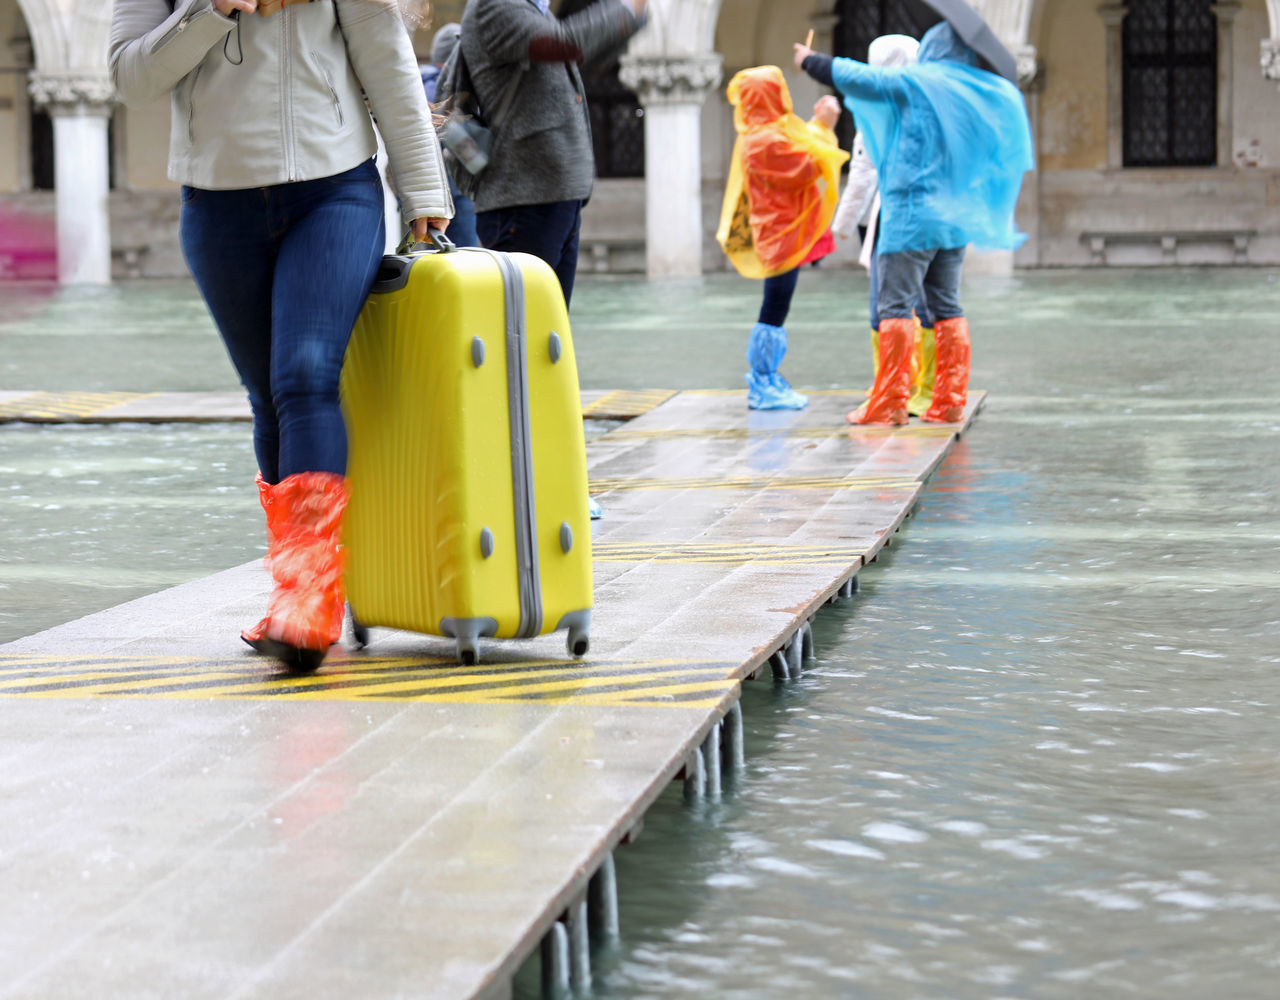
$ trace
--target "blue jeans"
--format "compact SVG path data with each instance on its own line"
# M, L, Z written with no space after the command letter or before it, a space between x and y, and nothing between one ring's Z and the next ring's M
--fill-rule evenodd
M476 215L473 201L461 193L450 178L450 187L455 209L455 213L446 230L446 235L457 247L477 247L481 245L476 228Z
M872 252L869 271L870 291L869 298L870 328L877 331L880 324L880 317L878 298L879 269L879 254ZM932 328L935 320L926 305L922 293L913 306L923 328ZM865 240L867 228L859 226L860 239ZM877 226L877 237L880 230Z
M329 178L259 188L231 190L182 189L181 240L184 255L248 395L254 418L254 445L260 472L272 484L300 471L346 473L347 436L339 401L339 376L350 333L374 280L385 242L382 186L373 160Z
M763 298L758 318L758 322L777 327L784 327L801 269L797 268L785 273L764 279Z
M530 253L547 262L557 274L567 306L571 299L577 266L582 203L579 199L535 205L516 206L476 213L477 232L484 247L496 251Z
M923 294L925 308L933 321L963 316L959 293L965 247L945 249L903 251L876 255L879 272L877 289L879 314L881 318L909 318Z

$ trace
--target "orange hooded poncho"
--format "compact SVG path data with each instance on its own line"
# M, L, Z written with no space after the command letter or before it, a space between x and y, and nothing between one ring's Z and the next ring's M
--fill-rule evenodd
M739 273L746 277L764 278L788 272L801 264L821 237L828 231L838 200L839 172L848 155L824 140L795 114L784 76L776 65L742 70L731 79L726 95L735 109L735 126L738 133L716 238Z

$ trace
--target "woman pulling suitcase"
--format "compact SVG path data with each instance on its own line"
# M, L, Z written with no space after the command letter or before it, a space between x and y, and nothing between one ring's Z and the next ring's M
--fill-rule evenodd
M344 604L340 525L346 502L347 437L338 396L339 375L351 330L374 279L384 246L383 191L375 163L376 142L364 95L377 118L388 149L405 219L419 239L447 225L453 208L412 45L394 0L115 0L110 45L110 68L115 85L126 103L144 103L170 93L173 107L168 177L182 184L181 239L184 254L253 407L259 496L266 514L273 589L264 619L241 634L247 643L298 670L314 670L341 633Z

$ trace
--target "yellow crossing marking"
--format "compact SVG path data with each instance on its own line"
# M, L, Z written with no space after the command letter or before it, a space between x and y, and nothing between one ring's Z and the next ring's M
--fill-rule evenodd
M865 390L843 388L835 389L822 389L804 388L803 392L806 396L845 397L855 397L860 400L866 398L867 394ZM680 394L691 396L735 396L742 397L746 395L746 389L685 389ZM970 397L981 395L985 396L986 390L969 388Z
M579 706L652 703L664 701L684 707L714 707L720 703L726 690L722 682L693 682L646 689L638 698L619 697L617 693L585 694L575 698L572 704ZM721 696L711 700L691 702L685 696L705 693Z
M819 389L805 388L803 391L805 396L855 397L859 399L866 399L866 391L854 389ZM687 389L682 391L682 395L695 396L728 397L732 396L743 397L748 393L746 389Z
M592 547L593 559L604 562L646 562L729 565L753 563L763 565L798 565L831 564L846 566L860 561L866 552L864 548L834 548L830 546L799 546L733 543L704 543L692 542L669 544L650 542L619 542L595 541Z
M150 397L153 393L107 392L36 392L23 395L0 404L0 420L58 421L89 418L109 409Z
M918 480L903 476L859 477L773 477L725 476L720 477L653 478L649 479L615 477L590 479L590 488L594 492L634 490L767 490L837 489L874 490L914 488L920 484Z
M715 707L736 690L735 666L724 662L669 659L580 661L544 660L461 667L444 657L334 657L317 674L302 676L274 674L271 660L255 657L216 661L155 657L67 657L17 655L0 657L0 697L56 699L75 698L229 699L262 698L293 700L367 700L481 704L534 702L551 705L646 705L684 707Z
M604 440L613 441L654 439L691 438L730 440L759 440L773 438L806 438L823 439L848 436L857 438L874 437L899 437L932 439L953 437L956 433L955 425L922 424L899 427L875 425L864 426L834 425L811 427L761 427L701 428L678 427L633 429L623 428L610 432Z
M584 418L602 418L625 419L639 417L677 395L676 390L649 389L647 390L614 390L585 405L582 410Z
M62 654L0 654L0 676L29 673L25 668L36 666L59 666L74 662L88 662L98 669L109 670L118 666L139 669L144 667L173 668L199 662L192 658L175 659L171 657L125 657L108 654L100 656L69 658Z

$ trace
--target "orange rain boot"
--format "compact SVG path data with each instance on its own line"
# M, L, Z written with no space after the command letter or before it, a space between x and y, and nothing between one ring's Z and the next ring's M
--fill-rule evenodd
M297 672L311 672L319 666L330 646L340 637L344 606L343 574L346 555L340 541L341 520L348 500L344 477L332 473L306 472L290 476L272 488L273 506L280 509L268 564L275 583L259 638L244 637L259 651L275 657Z
M260 472L256 475L255 483L258 489L260 502L266 516L266 532L269 550L264 558L264 566L271 572L272 556L276 548L276 540L281 534L281 524L284 514L283 507L275 501L275 486L266 482ZM269 618L264 617L255 625L240 632L241 637L246 643L255 648L265 636ZM330 626L331 642L337 642L340 638L345 619L345 604L339 603L334 610L334 619Z
M878 371L870 397L866 403L847 414L846 418L850 423L904 425L908 422L907 401L911 387L911 366L914 344L915 320L910 318L889 318L881 320L879 331Z
M268 552L263 562L270 572L272 554L276 546L282 509L275 501L273 484L266 483L260 471L254 480L258 490L260 503L266 516L266 531L268 546ZM241 632L241 638L253 647L264 637L268 619L264 617L256 625Z
M873 368L873 384L865 390L864 395L870 397L874 388L874 381L878 377L880 365L879 350L879 331L873 327L870 332L870 337Z
M962 420L966 403L970 368L971 343L967 319L962 316L936 321L935 326L936 350L936 376L932 401L923 419L930 422L956 423Z

